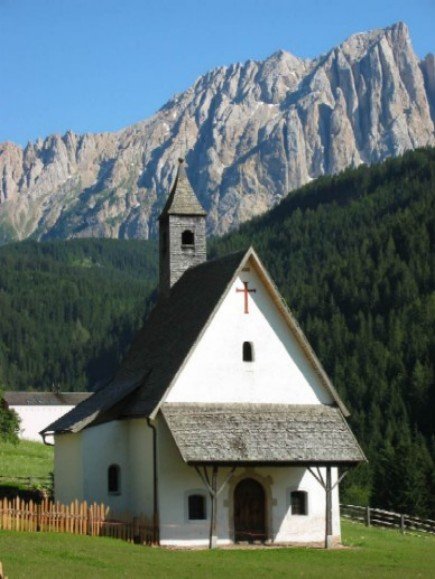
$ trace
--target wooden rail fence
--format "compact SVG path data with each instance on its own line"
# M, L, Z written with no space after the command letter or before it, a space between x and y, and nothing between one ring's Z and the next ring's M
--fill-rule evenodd
M117 538L125 541L146 544L155 543L157 538L157 529L144 518L135 517L128 521L109 519L110 512L109 507L102 504L75 501L69 505L63 505L46 499L41 502L27 501L16 497L12 499L0 499L0 529L4 530L46 532L58 532L97 536L103 536ZM342 517L370 525L397 528L402 532L417 531L435 534L435 521L376 508L341 504L341 511Z
M435 534L435 520L420 518L406 514L393 512L376 508L353 505L347 505L341 504L341 516L345 518L362 522L367 526L380 526L400 529L402 533L410 531L417 531Z
M108 507L103 504L94 503L89 505L85 502L76 501L67 506L47 500L37 503L33 501L25 501L17 497L11 500L5 498L0 501L0 529L5 530L45 532L60 532L96 536L106 536L137 543L152 544L155 539L154 528L145 519L136 517L129 521L110 520L109 516L110 512Z

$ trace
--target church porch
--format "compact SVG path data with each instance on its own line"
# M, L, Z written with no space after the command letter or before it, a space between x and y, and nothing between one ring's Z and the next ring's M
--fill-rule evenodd
M160 541L162 545L185 547L198 546L223 546L233 544L301 544L322 545L325 540L325 518L326 506L324 490L305 467L258 465L223 466L219 465L189 465L172 462L172 467L160 471L160 492L165 494L165 500L160 502ZM338 486L332 492L332 540L334 544L340 542L340 528ZM333 482L337 477L337 468L332 468ZM326 469L322 467L321 472L326 476Z
M225 406L225 414L219 405L189 405L167 404L163 408L164 419L159 421L159 514L160 544L176 546L222 546L235 543L252 544L324 544L326 525L326 493L321 481L326 482L328 469L331 474L331 493L329 546L340 542L339 500L337 479L339 466L349 466L350 462L340 461L298 460L287 456L291 450L299 424L304 426L306 447L307 434L310 430L307 415L315 416L318 436L324 436L320 415L325 415L324 407L315 408L313 413L305 407L293 409L264 405L236 405L232 408ZM241 424L240 413L247 415L249 409L250 428L242 427L244 446L240 444L236 426ZM334 438L334 409L326 409L329 427L328 438ZM301 449L302 440L299 436L299 456L304 452L313 454L313 449ZM279 424L288 431L286 437L277 432ZM341 441L340 455L344 456L345 436ZM261 415L261 426L255 427L255 418ZM228 462L218 461L217 457L232 458ZM289 436L290 424L294 436Z

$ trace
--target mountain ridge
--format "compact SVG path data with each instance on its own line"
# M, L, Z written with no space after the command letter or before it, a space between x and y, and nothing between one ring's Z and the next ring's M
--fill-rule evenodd
M0 242L31 237L38 239L85 237L147 238L154 235L156 218L163 205L173 179L177 157L187 152L188 175L202 203L208 211L208 228L211 233L222 234L246 220L271 208L288 192L321 175L339 172L349 166L377 162L416 147L435 144L435 60L432 54L420 61L414 53L406 24L399 23L390 27L353 35L338 46L313 59L300 58L280 49L262 61L248 61L216 68L199 77L187 90L174 96L149 118L116 132L52 135L28 144L24 149L12 144L0 144Z

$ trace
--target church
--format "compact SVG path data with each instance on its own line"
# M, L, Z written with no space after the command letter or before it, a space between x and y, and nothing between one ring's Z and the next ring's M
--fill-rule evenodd
M214 260L206 261L206 214L191 187L181 158L176 177L159 221L159 298L112 381L42 431L42 437L55 436L55 498L62 503L79 500L102 502L110 507L113 518L143 516L152 522L155 543L176 546L216 546L240 542L278 544L325 544L328 548L340 542L339 482L347 469L366 459L346 421L349 413L303 333L253 248Z

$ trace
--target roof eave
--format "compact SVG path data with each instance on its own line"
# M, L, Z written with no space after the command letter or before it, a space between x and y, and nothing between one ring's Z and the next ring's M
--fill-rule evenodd
M224 467L232 467L236 466L243 467L287 467L291 466L298 467L308 467L312 466L319 467L325 467L329 466L340 467L354 467L364 462L367 463L367 459L364 455L364 458L351 460L333 460L329 461L321 460L309 460L299 461L295 460L281 461L253 461L248 460L232 461L209 460L183 461L190 466L207 466L214 465Z

